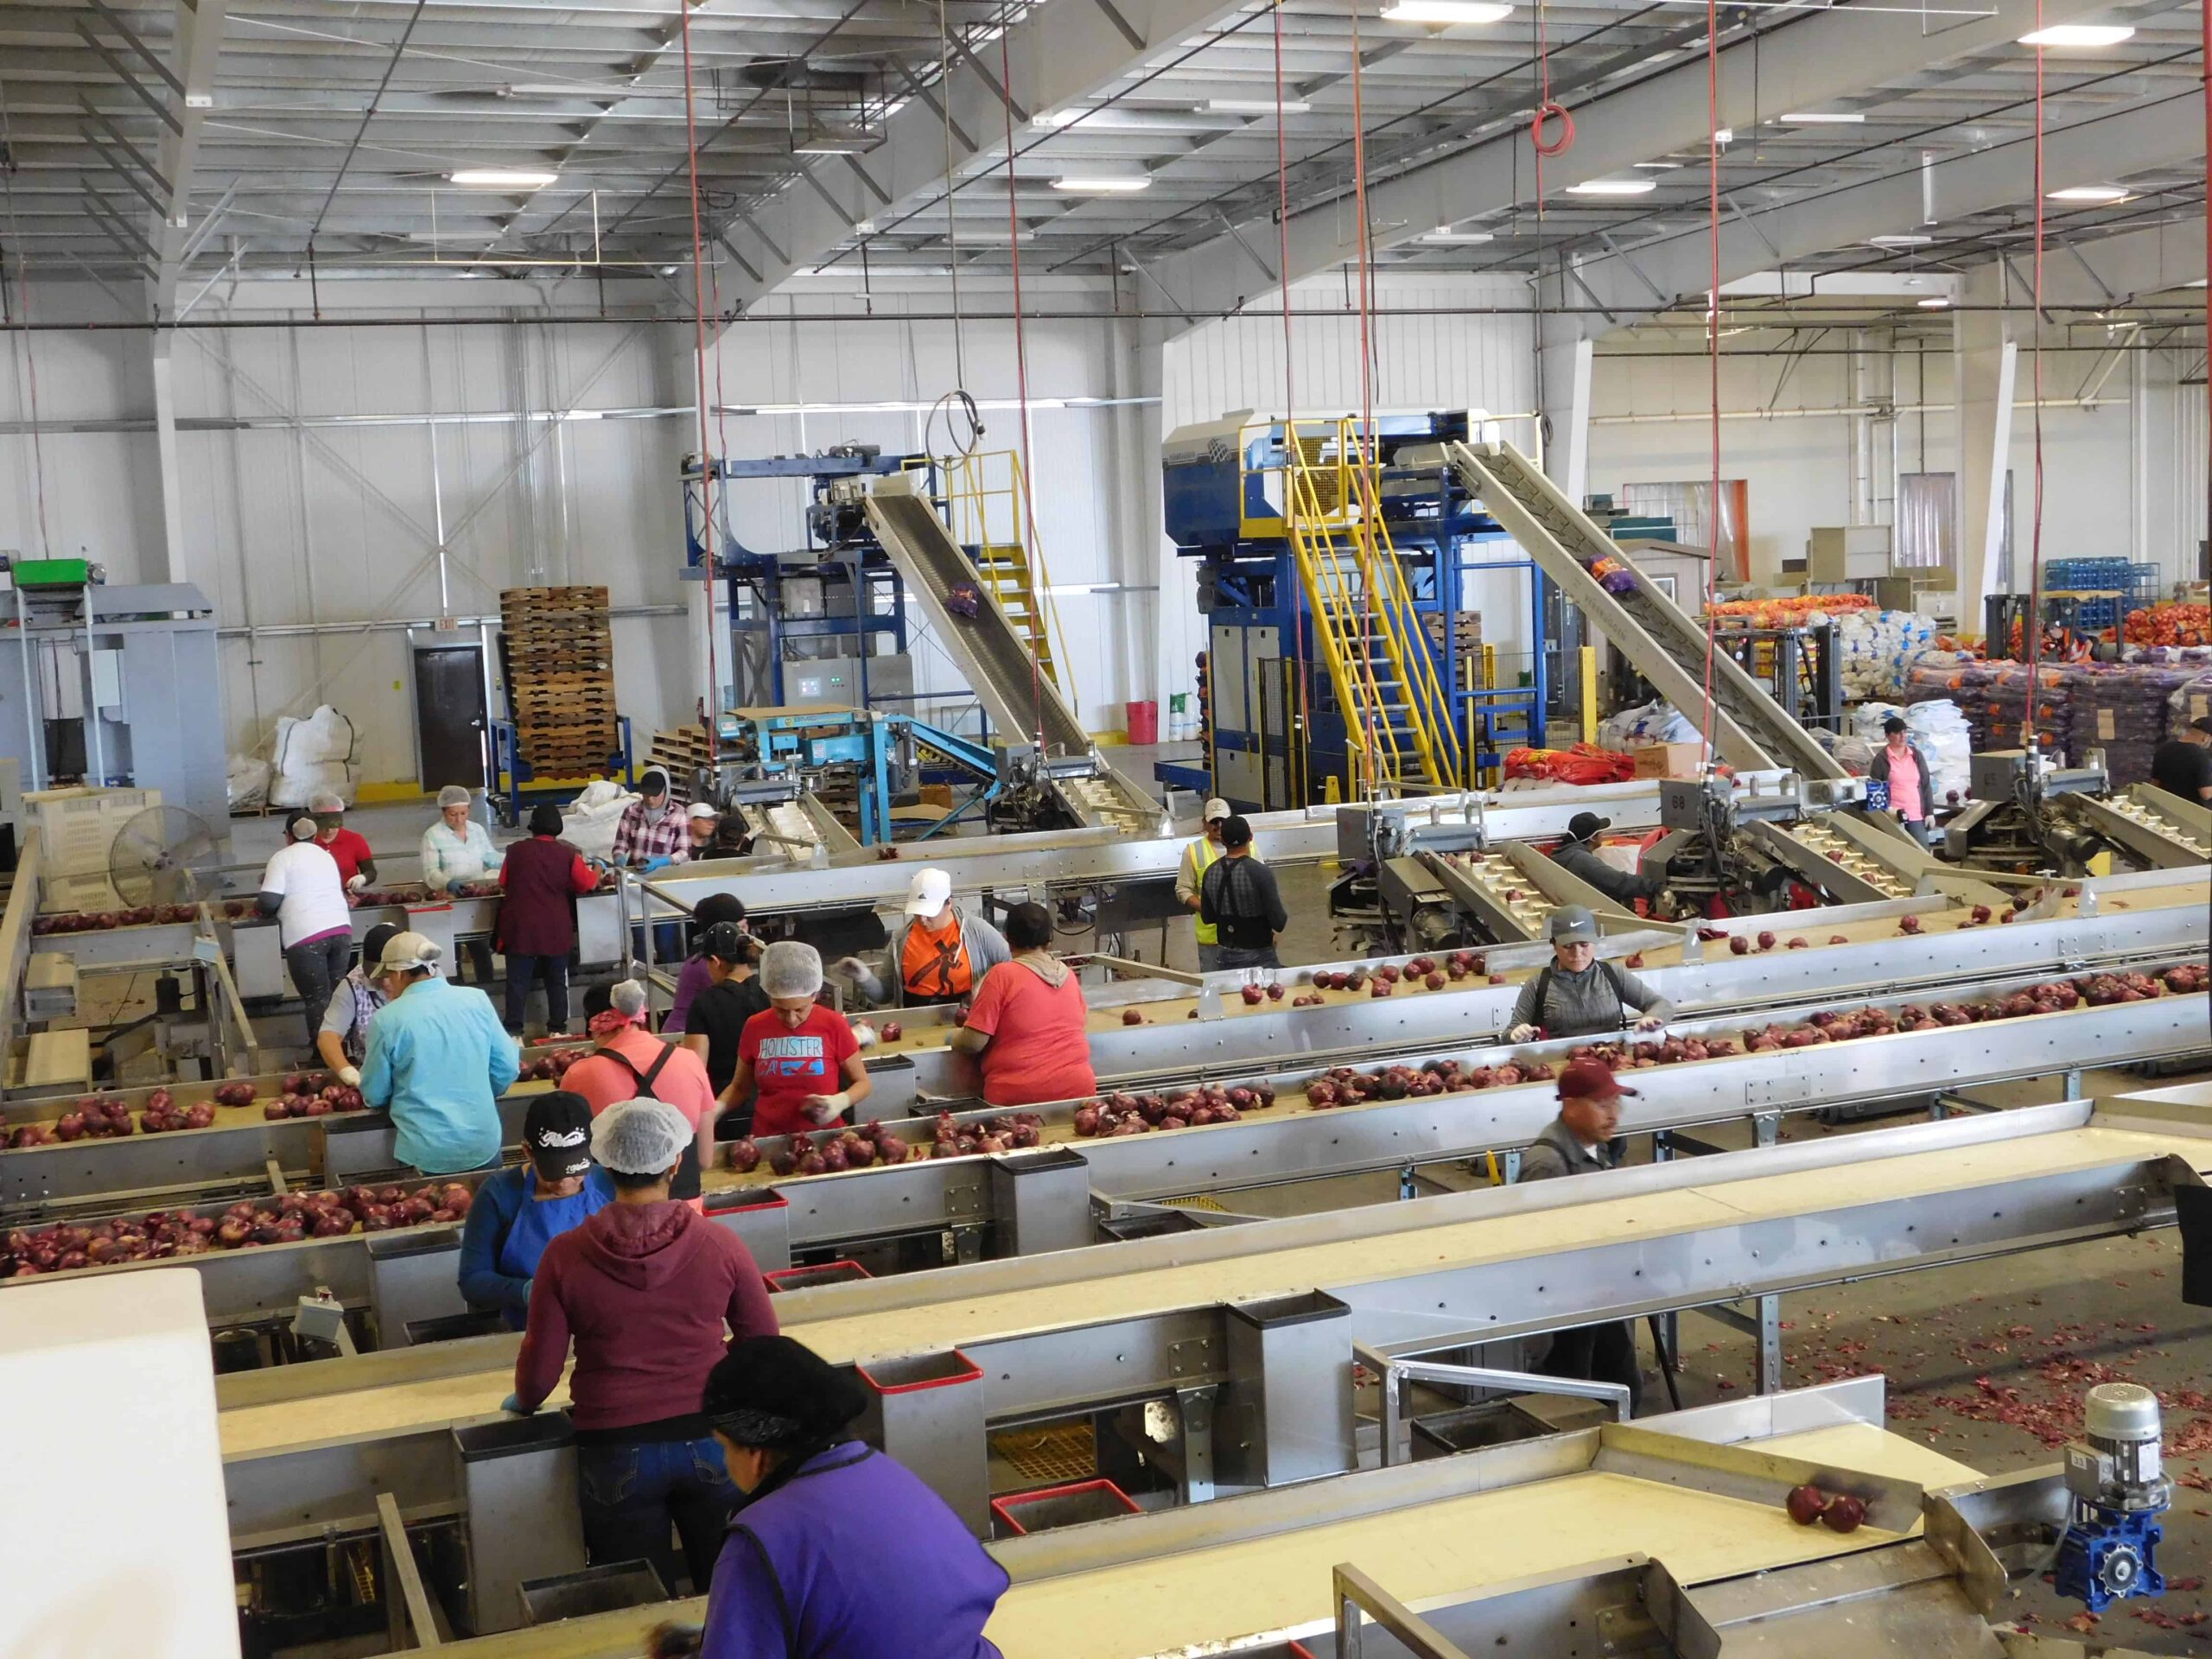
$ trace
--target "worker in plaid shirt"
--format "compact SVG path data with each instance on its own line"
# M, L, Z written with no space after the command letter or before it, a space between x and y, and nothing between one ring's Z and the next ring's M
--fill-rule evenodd
M645 770L639 781L640 798L628 804L619 821L612 848L612 861L618 866L639 866L649 873L689 859L689 836L686 812L671 797L669 775L658 766Z

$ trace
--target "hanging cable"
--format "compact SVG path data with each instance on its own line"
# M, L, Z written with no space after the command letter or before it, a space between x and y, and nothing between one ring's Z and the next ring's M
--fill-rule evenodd
M2033 154L2034 244L2032 267L2031 358L2033 448L2029 608L2024 623L2028 668L2023 713L2022 747L2031 751L2040 746L2037 716L2041 647L2041 540L2044 502L2043 394L2041 343L2045 239L2044 188L2044 48L2036 46ZM2037 31L2043 29L2043 0L2037 0ZM2001 469L2002 457L1993 457L1993 472Z
M1574 142L1574 124L1571 112L1552 98L1548 41L1548 24L1543 0L1535 6L1535 23L1537 33L1537 63L1541 84L1539 101L1531 123L1531 143L1535 155L1535 171L1539 221L1544 217L1543 160L1565 153ZM1547 135L1547 124L1556 125L1556 131Z
M1710 547L1705 566L1704 594L1705 640L1703 739L1707 766L1713 765L1714 666L1717 653L1715 575L1722 543L1723 512L1720 458L1721 435L1719 296L1720 262L1719 166L1719 160L1716 0L1707 0L1707 52L1708 77L1708 234L1710 264L1707 324L1710 412Z
M1282 19L1283 0L1275 0L1272 12L1277 161L1278 276L1283 334L1283 357L1286 511L1294 510L1294 473L1288 465L1296 443L1293 327L1287 224L1288 208ZM1292 749L1306 741L1311 727L1306 715L1311 690L1305 642L1305 625L1302 582L1289 583L1297 707L1291 716L1299 722ZM1301 752L1288 769L1294 779L1303 779L1310 770ZM1303 808L1305 791L1300 784L1292 804Z
M705 261L703 257L692 54L689 26L690 6L686 3L679 15L684 87L684 105L691 232L694 257L694 314L702 518L706 564L702 585L707 604L706 654L707 683L700 713L711 734L715 711L706 704L720 700L715 612L716 570L721 558L715 512L715 462L709 437L706 359Z
M30 328L31 313L28 260L17 218L14 181L16 166L11 118L3 85L0 83L0 189L4 188L10 252L14 255L17 296L16 309L22 328L22 347L28 378L28 411L29 415L35 503L41 557L52 556L48 522L35 351L35 334Z
M946 18L945 0L938 0L937 16L939 43L938 102L944 151L945 190L944 200L952 311L956 386L965 387L964 332L960 291L960 248L954 199L954 173L950 105L950 76L951 55ZM980 423L975 429L980 437Z
M1011 99L1013 83L1007 39L1012 16L1010 8L1001 14L999 35L1005 140L1007 207L1021 460L1020 502L1027 549L1032 556L1039 545L1034 517L1031 442L1031 421L1027 385L1017 185ZM1040 665L1036 650L1029 651L1035 744L1040 756L1045 753Z

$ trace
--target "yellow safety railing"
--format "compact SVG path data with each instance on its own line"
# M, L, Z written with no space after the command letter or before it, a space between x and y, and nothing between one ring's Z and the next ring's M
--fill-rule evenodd
M1286 527L1315 624L1317 644L1345 718L1354 787L1370 792L1386 787L1458 788L1463 762L1459 739L1382 512L1374 463L1353 421L1300 423L1285 450L1284 507Z
M1008 619L1024 635L1043 672L1052 678L1071 704L1077 701L1065 636L1052 598L1042 548L1030 545L1026 480L1018 453L1006 450L940 458L938 462L942 487L941 506L955 542L977 550L979 575Z

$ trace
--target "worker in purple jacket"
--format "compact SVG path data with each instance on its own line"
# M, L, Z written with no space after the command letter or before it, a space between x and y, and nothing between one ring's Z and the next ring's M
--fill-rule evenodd
M999 1659L999 1651L982 1633L1009 1579L935 1492L895 1460L849 1436L849 1427L868 1403L861 1384L795 1340L777 1335L737 1340L709 1375L702 1402L733 1480L743 1494L714 1570L703 1629L696 1633L665 1625L655 1632L651 1651L665 1656L696 1649L702 1659Z

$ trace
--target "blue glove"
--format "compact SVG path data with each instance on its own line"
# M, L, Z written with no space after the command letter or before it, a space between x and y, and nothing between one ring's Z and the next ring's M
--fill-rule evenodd
M644 872L649 874L672 866L674 861L671 855L663 855L654 856L646 860L642 868Z
M526 1410L521 1407L517 1395L512 1393L502 1401L501 1410L505 1413L523 1417L535 1414L535 1408Z
M449 896L461 896L467 884L465 880L456 878L448 881L445 889Z

